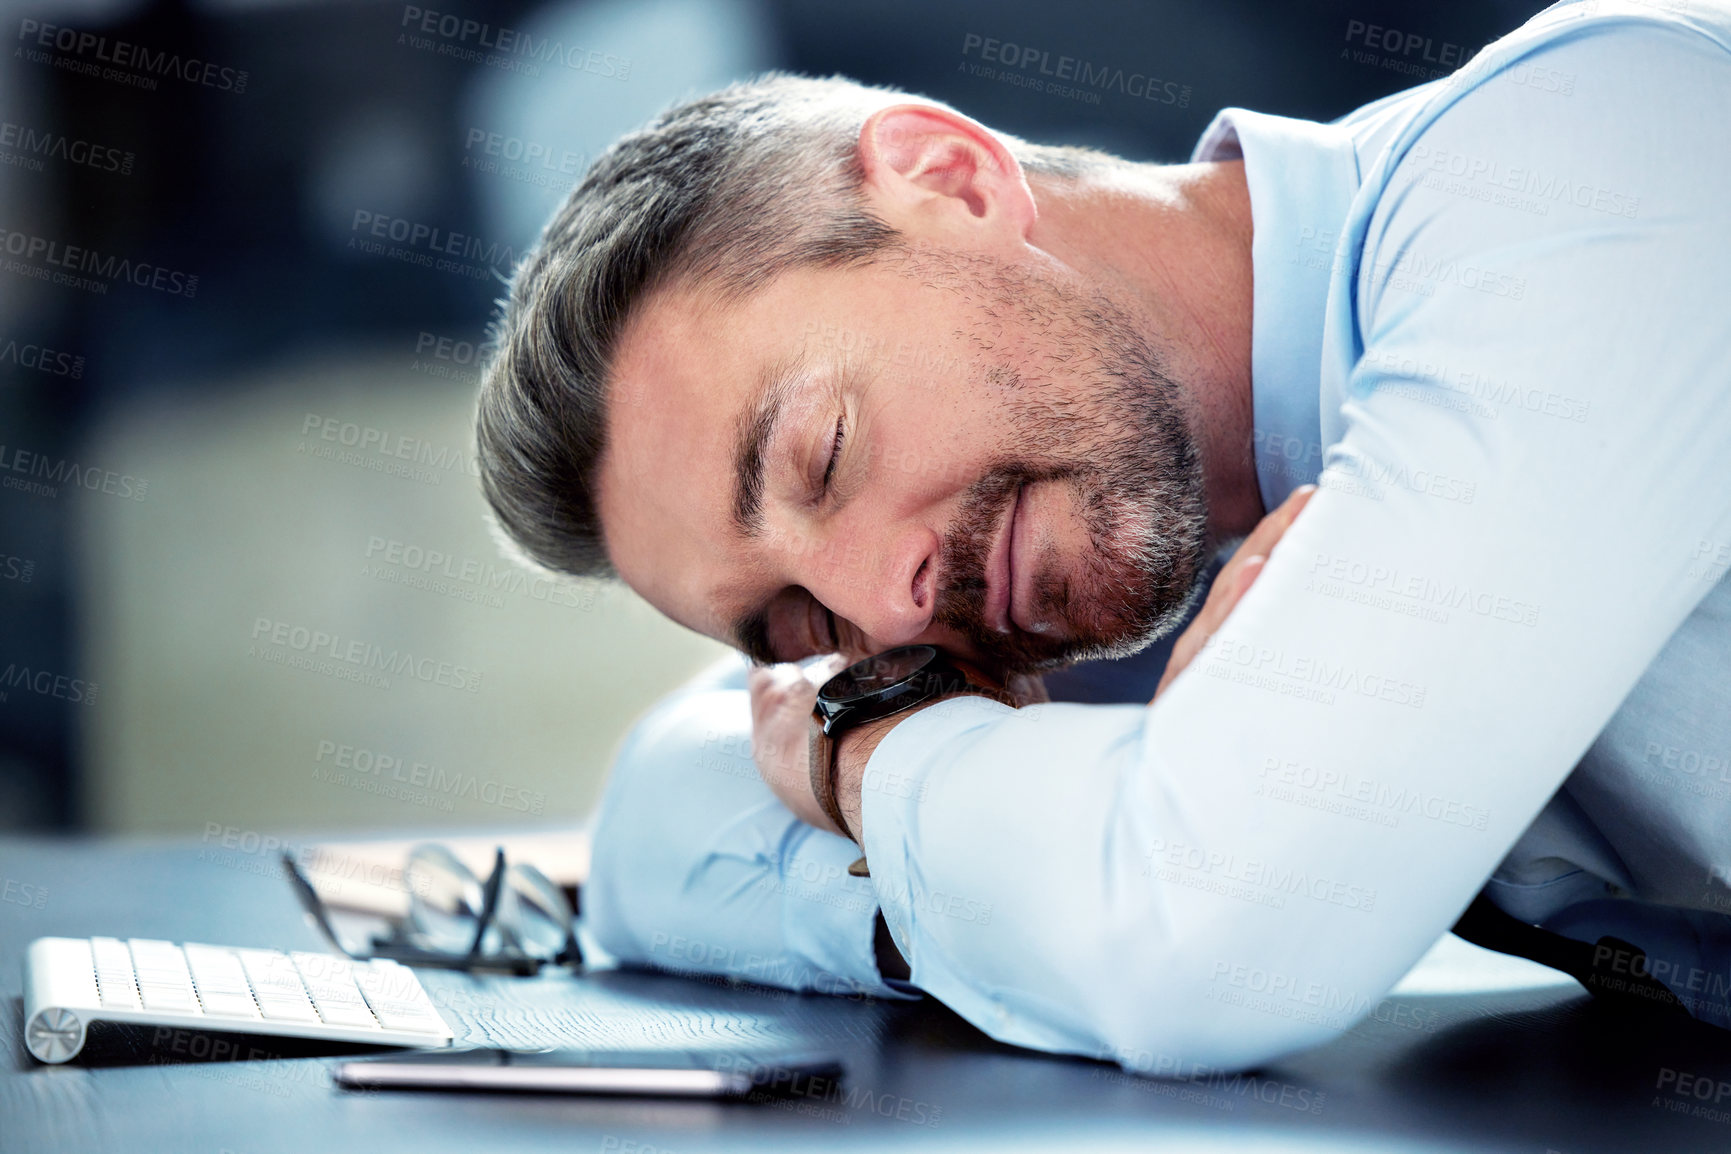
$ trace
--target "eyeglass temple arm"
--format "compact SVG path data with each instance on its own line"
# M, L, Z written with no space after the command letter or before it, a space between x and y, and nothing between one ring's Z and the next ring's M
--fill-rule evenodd
M484 885L482 909L468 954L471 959L481 956L481 949L485 934L497 913L498 901L505 874L505 852L502 846L497 846L495 852L494 865Z
M330 920L327 908L315 889L298 868L291 854L284 852L281 859L290 880L291 886L304 909L313 919L318 929L337 950L354 960L366 960L365 956L354 952L345 945L337 934Z

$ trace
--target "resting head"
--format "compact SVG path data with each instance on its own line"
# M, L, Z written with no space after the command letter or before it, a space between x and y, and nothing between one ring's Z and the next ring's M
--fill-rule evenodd
M1027 145L934 102L847 82L771 75L674 108L601 155L562 206L515 277L478 402L481 483L501 529L531 561L565 574L618 577L670 618L766 662L927 642L1011 672L1136 651L1180 621L1218 534L1211 534L1204 454L1208 344L1135 287L1136 270L1109 226L1141 167L1091 150Z

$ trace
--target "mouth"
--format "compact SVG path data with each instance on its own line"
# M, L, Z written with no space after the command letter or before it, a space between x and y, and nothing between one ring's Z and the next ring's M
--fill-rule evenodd
M1026 488L1025 483L1017 489L1012 501L1007 503L1002 526L998 533L985 568L986 592L984 611L985 623L998 633L1005 634L1011 632L1010 607L1014 582L1013 553L1013 540L1017 516Z

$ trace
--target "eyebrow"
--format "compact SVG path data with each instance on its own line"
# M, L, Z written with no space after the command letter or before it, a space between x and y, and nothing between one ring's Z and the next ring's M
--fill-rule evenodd
M741 420L733 454L735 482L732 516L735 527L748 539L761 535L764 529L762 511L766 452L799 375L800 365L788 363L774 369Z

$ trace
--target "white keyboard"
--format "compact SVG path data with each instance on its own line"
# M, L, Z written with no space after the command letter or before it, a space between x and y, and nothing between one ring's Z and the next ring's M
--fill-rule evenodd
M453 1036L411 969L393 961L356 962L336 955L97 937L88 939L42 938L31 943L26 956L24 978L25 1039L30 1053L44 1063L67 1062L83 1049L89 1023L95 1021L372 1044L429 1047L450 1046Z

